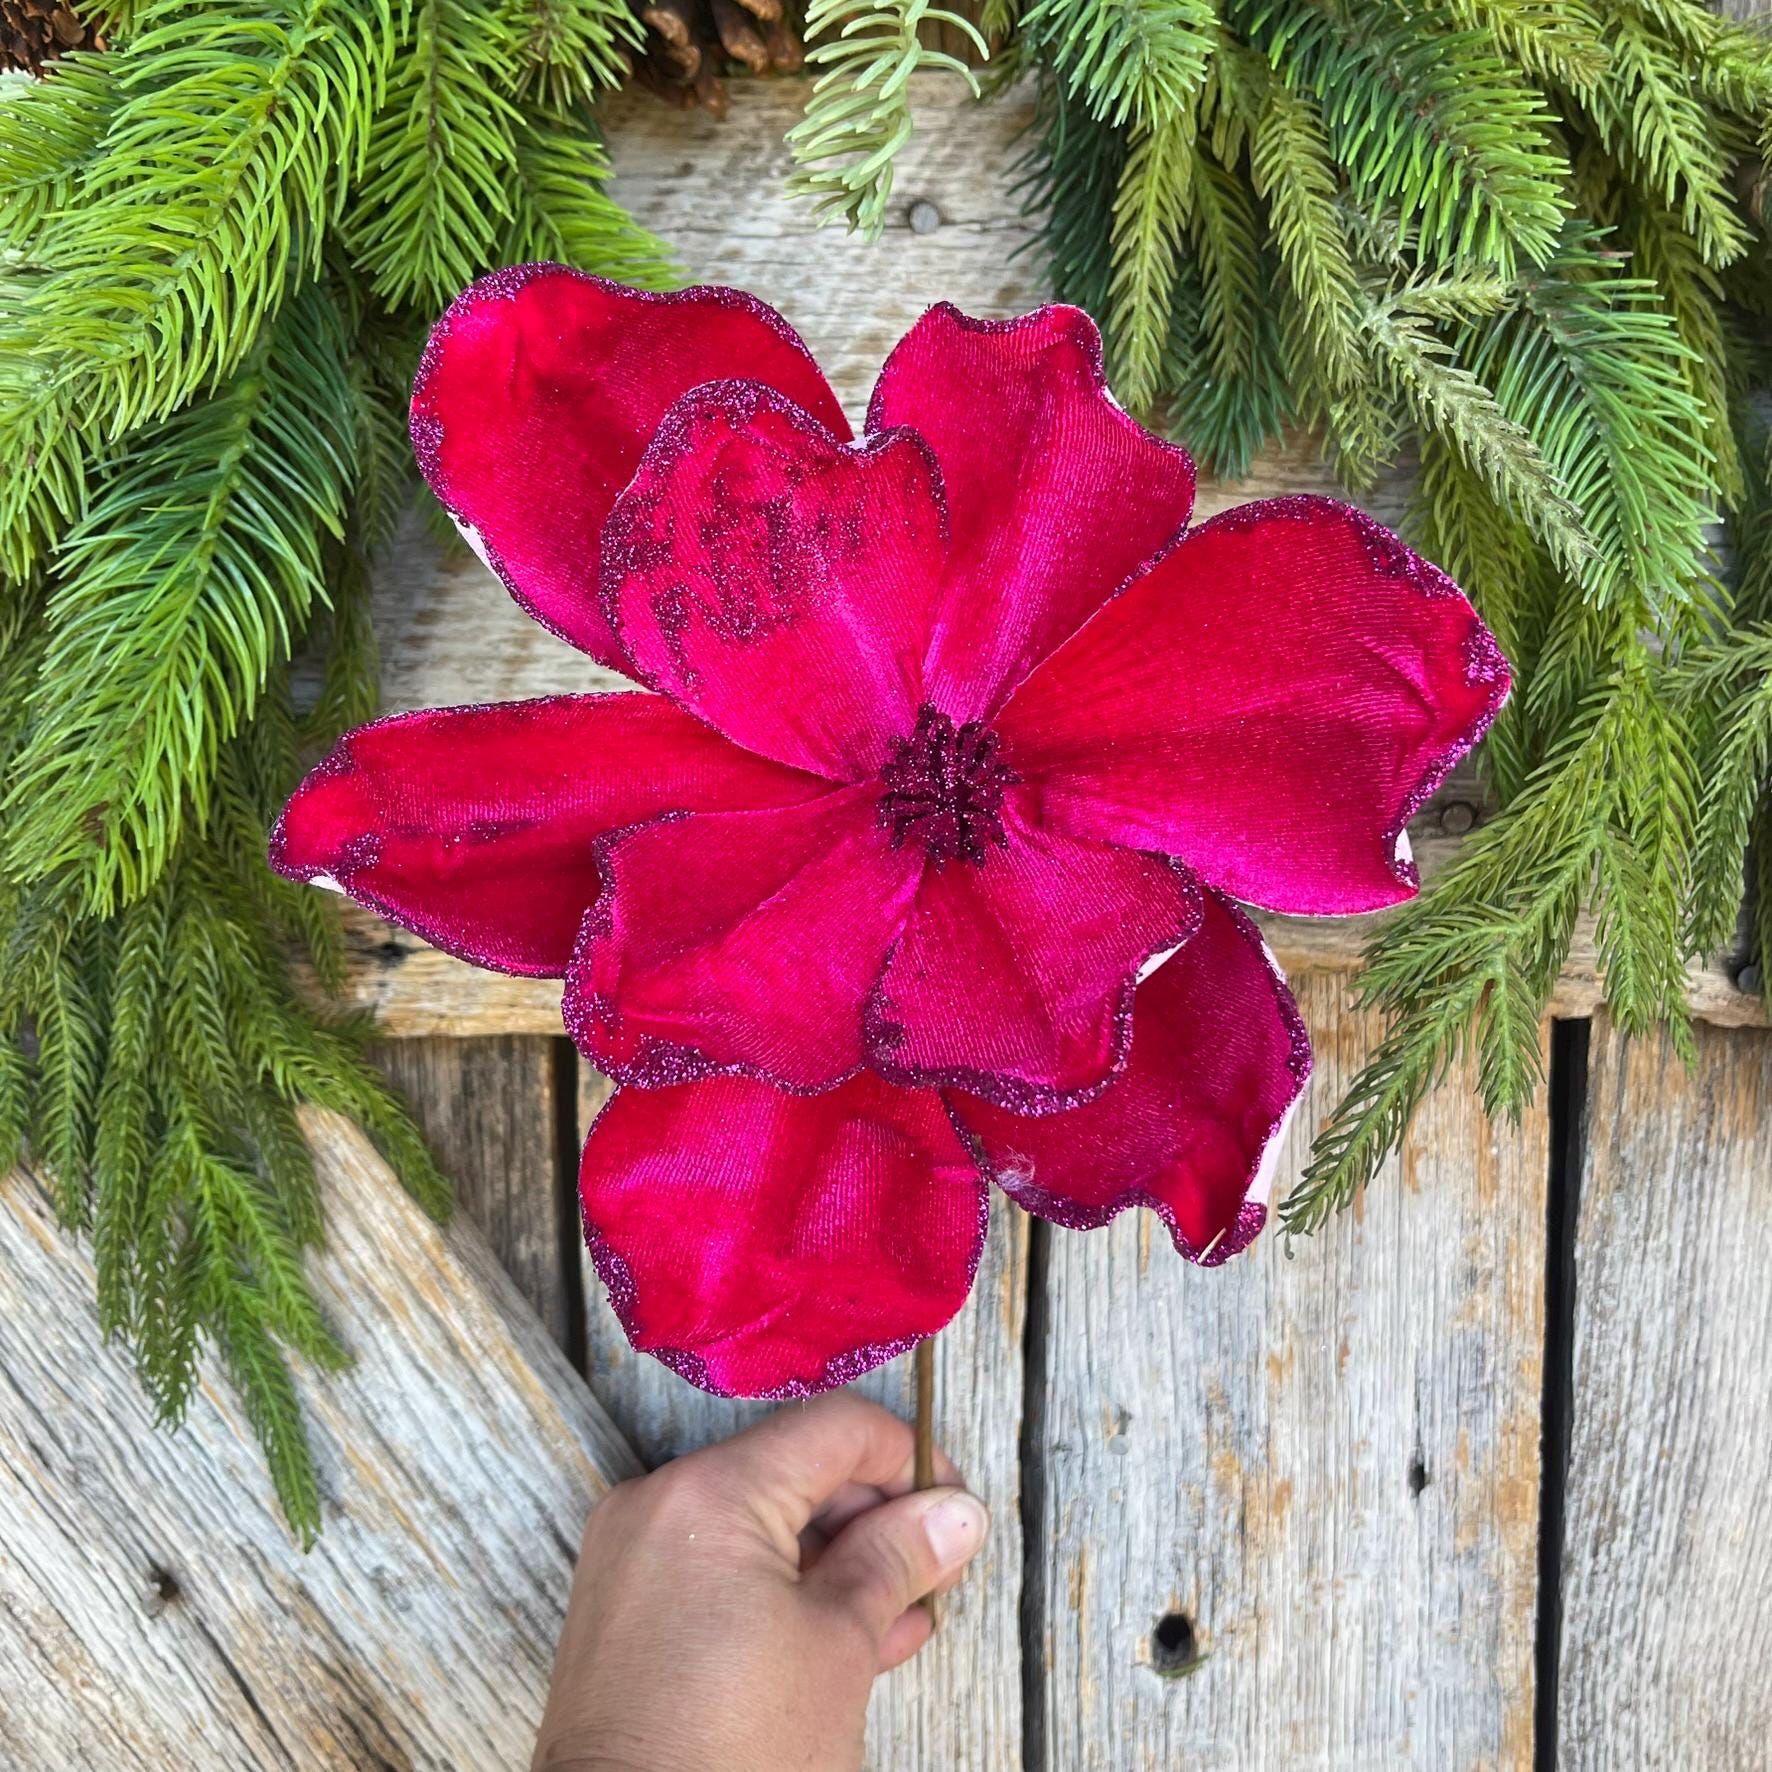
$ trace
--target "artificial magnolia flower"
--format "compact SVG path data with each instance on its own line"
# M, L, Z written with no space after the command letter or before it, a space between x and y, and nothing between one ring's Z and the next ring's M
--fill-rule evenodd
M588 1143L583 1187L593 1246L636 1338L710 1384L791 1392L837 1381L945 1322L967 1289L980 1224L978 1163L1058 1222L1095 1224L1134 1199L1162 1208L1185 1254L1234 1243L1280 1118L1302 1081L1295 1012L1230 900L1316 915L1376 909L1415 891L1403 826L1501 705L1509 673L1490 635L1452 583L1360 512L1319 497L1266 500L1190 529L1192 462L1133 422L1105 393L1094 325L1070 307L990 324L934 307L888 358L858 442L802 343L772 309L727 289L647 296L551 265L488 277L459 299L432 335L413 396L414 443L436 494L520 603L554 632L659 694L575 697L402 716L350 733L293 797L272 842L280 870L329 883L461 957L511 972L565 976L573 1037L623 1087ZM1201 1029L1223 1050L1225 1010L1254 1015L1265 1076L1234 1103L1202 1088ZM1202 1182L1196 1153L1208 1123L1235 1160ZM1181 947L1137 992L1154 956Z

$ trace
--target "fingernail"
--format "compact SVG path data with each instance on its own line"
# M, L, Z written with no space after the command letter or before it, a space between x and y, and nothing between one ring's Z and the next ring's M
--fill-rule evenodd
M969 1559L982 1544L989 1525L988 1512L976 1498L962 1491L933 1504L924 1515L924 1529L937 1560L943 1568L955 1567Z

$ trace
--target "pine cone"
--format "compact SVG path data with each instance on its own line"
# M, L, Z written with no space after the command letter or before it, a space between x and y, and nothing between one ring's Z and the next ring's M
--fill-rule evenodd
M804 45L784 18L783 0L640 0L639 14L646 29L646 47L637 71L641 81L666 101L686 108L700 105L719 115L728 105L723 75L735 66L754 74L797 72L804 64Z
M40 77L43 65L69 50L80 48L103 49L105 43L97 30L88 26L61 0L0 0L0 71L21 70Z

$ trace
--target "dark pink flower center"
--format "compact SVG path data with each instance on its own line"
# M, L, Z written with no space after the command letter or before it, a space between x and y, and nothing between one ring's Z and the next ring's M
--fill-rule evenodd
M894 743L892 756L881 771L886 790L879 803L878 823L891 829L894 848L913 837L925 846L937 867L955 857L982 864L986 857L986 843L1007 843L1000 814L1005 788L1020 779L999 757L1000 739L990 728L975 720L957 727L949 716L927 703L920 709L915 731Z

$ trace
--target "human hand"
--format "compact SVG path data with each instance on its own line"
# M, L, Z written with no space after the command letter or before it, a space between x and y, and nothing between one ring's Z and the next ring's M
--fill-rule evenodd
M913 1436L910 1427L875 1405L841 1392L781 1412L725 1443L694 1453L607 1493L589 1515L532 1767L540 1772L852 1772L860 1765L864 1712L873 1678L913 1656L933 1628L921 1597L951 1587L984 1540L989 1518L945 1455L936 1454L938 1488L912 1494Z

